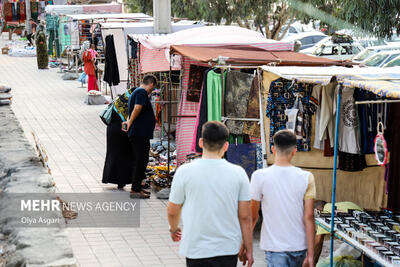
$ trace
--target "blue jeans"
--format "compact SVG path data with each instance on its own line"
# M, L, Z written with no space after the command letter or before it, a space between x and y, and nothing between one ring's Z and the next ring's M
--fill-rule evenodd
M267 251L265 252L267 265L269 267L301 267L305 259L306 255L306 250L302 250L304 251L288 252L275 252Z

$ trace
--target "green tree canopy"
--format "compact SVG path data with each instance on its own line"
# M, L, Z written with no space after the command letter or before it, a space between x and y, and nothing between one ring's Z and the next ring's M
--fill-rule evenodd
M243 27L252 28L256 28L264 34L267 38L276 39L280 39L286 32L290 24L296 19L308 22L311 20L319 20L338 29L343 28L372 33L380 37L391 37L394 28L400 33L400 0L171 0L172 12L173 16L195 20L202 20L213 23L220 24L229 24L236 23ZM152 14L152 0L125 0L131 12L143 12L148 14Z

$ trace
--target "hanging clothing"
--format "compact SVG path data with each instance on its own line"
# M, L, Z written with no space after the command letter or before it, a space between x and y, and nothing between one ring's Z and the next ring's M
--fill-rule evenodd
M15 3L12 3L12 21L19 21L19 17L18 8L19 7L17 2L13 2Z
M229 71L226 75L226 80L224 106L225 116L229 118L246 118L248 103L250 92L251 87L254 76L250 74L245 73L238 71ZM226 125L232 135L233 134L239 135L243 134L244 121L228 120L226 121Z
M260 90L259 86L260 86L258 77L257 76L253 79L250 91L249 99L247 107L247 110L245 118L252 118L256 119L260 118L260 111L259 94ZM261 136L259 123L255 121L245 121L243 127L243 134L247 134L247 135L260 137Z
M356 108L354 96L354 88L344 87L342 90L342 98L340 110L339 133L339 150L343 152L354 154L361 154L360 141L360 127L357 109ZM334 104L335 115L336 113L336 104ZM335 103L337 101L335 98Z
M38 11L39 3L37 2L30 2L31 6L31 18L35 20L39 19L38 18L39 13Z
M257 143L256 146L256 169L259 170L257 169L262 169L263 167L263 156L262 145L261 143Z
M120 83L120 79L116 54L114 40L113 35L107 35L105 39L106 46L105 49L105 64L104 77L104 81L108 83L110 87L111 86L113 85L115 86L119 84Z
M25 2L20 2L19 5L19 12L20 14L19 19L21 23L24 22L25 22L26 18L26 11Z
M214 71L215 70L210 70L207 74L207 109L208 121L221 121L222 117L221 110L221 106L222 95L223 91L221 81L221 74ZM226 71L223 75L224 83L224 88L226 83Z
M208 73L211 69L204 71L202 90L201 89L200 103L198 109L196 121L195 132L192 144L192 151L199 152L197 153L202 153L202 150L199 145L199 139L201 138L202 130L203 125L207 122L208 117L207 106L207 79Z
M37 61L38 69L47 69L48 67L48 57L46 40L46 36L43 30L38 30L38 31L36 34L36 45Z
M357 172L361 171L367 167L365 155L347 153L345 152L339 151L339 162L338 167L340 170L352 172Z
M400 194L397 192L400 187L400 140L399 136L400 130L400 103L392 103L389 109L387 123L387 130L385 133L385 138L388 144L388 148L390 152L390 159L388 175L388 203L387 207L396 211L400 211Z
M187 96L187 101L195 102L199 102L200 101L200 97L202 85L204 78L204 74L207 69L207 67L200 66L194 65L190 65L189 76L189 80Z
M357 105L360 124L361 140L361 147L362 153L367 154L374 154L374 140L377 134L377 127L379 122L382 122L385 130L387 122L386 122L388 107L388 103L383 103L379 104L367 104ZM377 100L382 99L382 98L373 93L357 88L354 93L354 97L356 101Z
M107 149L104 167L103 172L102 183L109 183L121 185L132 184L132 170L133 154L129 139L126 133L122 131L122 120L120 116L113 110L110 124L107 127L107 139L106 137L107 145L106 144Z
M250 178L252 174L256 169L256 144L230 144L226 156L227 161L240 166L244 168L249 178Z
M281 78L279 78L271 83L268 98L266 113L267 117L270 118L270 148L273 144L273 135L280 130L286 129L286 125L287 119L285 113L285 109L290 109L294 106L296 98L295 95L299 95L299 100L303 106L302 121L300 129L299 128L300 124L296 126L296 130L303 133L301 139L297 139L297 151L310 151L311 147L312 116L316 111L318 104L317 99L312 95L313 91L313 84L297 83Z
M5 19L8 23L9 22L13 20L13 4L9 2L7 2L3 4L4 6L4 13Z

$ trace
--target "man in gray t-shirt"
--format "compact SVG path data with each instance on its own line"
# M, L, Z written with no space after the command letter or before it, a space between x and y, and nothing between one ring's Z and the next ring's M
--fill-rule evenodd
M242 239L247 249L247 256L249 260L248 266L253 266L250 201L250 188L248 178L243 168L229 163L222 158L228 147L228 138L229 132L225 125L219 122L208 122L203 126L202 137L199 144L203 149L203 157L180 167L176 173L172 185L168 208L168 218L170 226L171 238L176 242L181 241L180 248L180 254L186 257L186 263L188 267L204 266L213 267L237 267L237 257ZM181 211L182 213L183 231L182 236L179 224Z

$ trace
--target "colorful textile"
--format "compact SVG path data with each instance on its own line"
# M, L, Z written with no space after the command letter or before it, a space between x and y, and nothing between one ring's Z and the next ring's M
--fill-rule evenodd
M25 2L20 2L19 5L19 11L20 15L19 18L20 22L24 22L26 19L25 8L26 10L25 6Z
M95 90L99 90L97 83L97 80L95 75L88 75L88 91Z
M13 20L13 4L8 2L6 3L4 3L4 12L5 20L8 22Z
M313 84L297 83L281 78L279 78L271 83L268 98L266 114L269 119L270 117L270 146L273 146L273 135L280 130L286 129L286 123L287 119L284 111L293 107L296 99L296 95L298 95L304 110L302 130L303 135L302 138L297 140L297 151L310 151L311 147L312 123L312 116L316 110L318 102L313 96L312 98Z
M224 102L224 106L225 116L229 118L245 118L246 116L251 86L254 76L250 74L237 71L229 71L226 75L225 97ZM232 135L233 134L239 135L243 134L244 121L234 120L228 120L226 121L226 125Z
M39 14L38 10L39 4L38 2L30 2L31 6L31 15L32 19L37 20Z
M255 119L260 118L259 92L259 86L260 86L258 77L257 76L253 79L250 91L249 99L247 107L247 112L245 118L253 118ZM259 137L261 136L259 123L255 121L245 121L243 127L243 134L247 134L251 136L255 136Z
M230 163L236 164L244 168L249 178L252 174L256 169L256 144L240 144L236 145L234 144L230 144L228 150L226 154L227 161L232 162Z
M95 69L94 65L92 61L92 55L88 50L83 53L83 54L84 72L88 75L95 75Z
M262 169L263 167L263 158L262 145L261 143L257 143L256 146L256 169L259 170L257 169Z
M208 121L221 121L222 118L221 113L221 109L222 105L221 104L223 91L221 81L221 74L214 71L215 70L210 70L207 74L207 105ZM224 81L225 81L226 75L226 71L224 74ZM224 82L224 87L226 83Z
M195 65L191 65L190 68L189 75L189 79L187 96L187 100L190 101L195 102L199 102L200 100L201 89L202 87L204 76L205 71L206 73L207 67L199 66Z
M128 101L130 96L135 88L130 88L132 89L128 89L125 93L121 95L114 101L114 105L113 108L114 110L119 116L123 122L126 121L129 115L128 112Z

